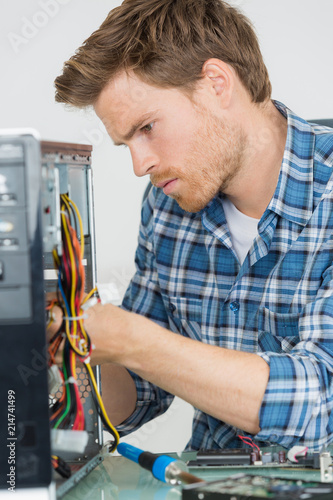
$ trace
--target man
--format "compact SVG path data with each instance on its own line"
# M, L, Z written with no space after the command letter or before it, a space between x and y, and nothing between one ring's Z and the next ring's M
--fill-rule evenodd
M137 271L125 295L122 309L107 305L89 308L85 326L95 345L94 362L103 364L104 396L111 420L124 435L166 410L176 394L196 407L190 448L242 447L238 434L250 433L258 441L277 443L288 448L297 443L317 450L333 440L332 353L333 316L332 281L332 197L333 135L330 129L311 126L280 103L270 101L271 87L255 34L246 17L220 0L127 0L115 9L66 64L62 75L56 79L56 100L78 107L93 106L115 144L125 144L130 150L136 175L149 175L153 186L144 204L136 259Z

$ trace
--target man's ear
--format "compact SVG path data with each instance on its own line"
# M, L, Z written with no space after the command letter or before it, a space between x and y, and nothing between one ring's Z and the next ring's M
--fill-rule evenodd
M232 68L226 63L220 60L215 58L211 58L206 61L203 66L202 71L202 75L211 92L213 92L223 106L223 107L227 107L229 105L232 94L234 87L234 74Z

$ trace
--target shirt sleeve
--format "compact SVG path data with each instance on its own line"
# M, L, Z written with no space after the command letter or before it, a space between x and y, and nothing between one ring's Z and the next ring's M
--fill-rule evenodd
M135 257L136 271L125 294L121 307L125 310L140 314L148 318L166 328L169 328L169 322L167 313L160 293L158 277L155 262L155 258L153 240L153 210L155 195L155 188L152 188L142 206L141 221L139 233L138 244ZM130 371L129 372L135 383L137 391L137 398L136 407L132 415L125 421L117 427L118 433L122 436L137 429L145 423L160 415L165 412L173 401L174 396L158 387L146 381L136 374Z
M291 351L287 354L270 352L258 353L270 366L270 375L260 412L260 431L255 437L260 440L274 442L288 448L296 444L307 446L310 450L319 450L333 440L333 419L331 415L333 403L333 303L333 267L325 272L322 285L314 301L306 305L299 318L298 323L299 341Z

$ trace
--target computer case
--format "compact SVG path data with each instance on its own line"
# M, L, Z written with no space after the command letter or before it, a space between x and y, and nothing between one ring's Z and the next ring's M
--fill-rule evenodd
M0 358L0 488L13 491L17 488L48 486L52 479L50 437L45 306L45 291L56 291L57 279L52 257L52 248L61 246L59 196L66 192L76 204L82 216L85 239L85 254L84 261L87 292L96 285L95 245L91 161L91 146L39 140L38 133L32 130L0 130L0 337L1 341ZM69 452L65 458L71 461L89 459L100 450L102 443L102 427L93 403L87 378L83 369L78 368L78 384L84 403L84 410L89 440L84 454L78 456ZM94 372L100 385L100 373L98 367Z

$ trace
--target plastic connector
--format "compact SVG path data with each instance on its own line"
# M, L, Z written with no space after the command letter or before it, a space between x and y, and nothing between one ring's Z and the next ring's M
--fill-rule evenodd
M53 364L48 370L48 378L49 394L55 394L62 385L63 381L61 376L60 371L57 365Z
M110 303L114 305L119 305L121 302L121 297L119 291L117 287L114 283L104 283L106 284L97 283L98 292L102 305L109 303Z
M56 455L60 455L64 452L68 451L79 454L83 454L88 443L89 436L87 431L83 431L60 429L51 429L51 443L52 453Z
M332 459L330 452L326 451L320 454L320 463L321 481L324 482L332 482L333 478L333 474Z

